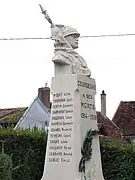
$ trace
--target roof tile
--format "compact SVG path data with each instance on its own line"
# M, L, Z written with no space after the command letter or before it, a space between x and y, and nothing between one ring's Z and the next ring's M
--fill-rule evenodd
M130 135L134 136L135 134L135 101L121 101L112 120L122 131L124 136L132 136Z
M122 134L120 128L112 121L106 116L104 116L101 112L97 112L97 120L99 125L100 123L100 130L101 134L108 137L112 139L120 139L122 138Z

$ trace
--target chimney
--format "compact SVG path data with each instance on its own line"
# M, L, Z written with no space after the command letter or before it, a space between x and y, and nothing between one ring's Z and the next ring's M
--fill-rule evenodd
M48 109L50 109L50 88L46 86L48 85L46 84L45 83L45 87L42 87L38 89L38 96L39 98L42 102L47 108Z
M106 95L104 90L102 90L101 99L101 112L105 117L106 115Z

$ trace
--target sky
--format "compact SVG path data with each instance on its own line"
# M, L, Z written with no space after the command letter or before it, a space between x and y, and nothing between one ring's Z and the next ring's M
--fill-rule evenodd
M135 33L135 24L134 22L135 12L134 8L135 4L134 0L70 0L66 1L62 0L11 0L0 0L0 38L46 37L50 37L51 35L50 25L46 20L41 12L38 4L42 4L47 10L54 23L59 24L69 25L77 29L82 36L90 35L113 34ZM51 79L54 74L54 69L52 61L52 58L54 54L53 41L49 40L27 40L5 41L0 40L0 108L5 108L24 107L29 106L38 93L38 88L43 87L47 81L49 86L51 85ZM134 82L135 72L135 36L124 36L122 37L106 37L84 38L80 38L78 52L86 61L92 73L92 78L96 79L97 92L96 97L96 106L97 110L100 110L100 95L102 90L105 90L107 101L107 117L112 118L121 100L122 101L135 101L135 86Z

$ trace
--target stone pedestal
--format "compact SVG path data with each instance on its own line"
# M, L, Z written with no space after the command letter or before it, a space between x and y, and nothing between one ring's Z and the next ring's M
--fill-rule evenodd
M95 99L96 89L95 80L85 76L81 75L70 75L66 76L58 76L52 79L52 92L53 96L51 114L51 119L50 123L46 154L44 171L43 175L42 180L84 180L84 173L79 173L79 163L82 157L81 149L86 133L90 129L97 130L97 119L95 105ZM98 135L94 137L92 143L92 156L91 160L85 163L86 172L85 170L86 180L104 180L102 173L101 157L100 154L99 139Z

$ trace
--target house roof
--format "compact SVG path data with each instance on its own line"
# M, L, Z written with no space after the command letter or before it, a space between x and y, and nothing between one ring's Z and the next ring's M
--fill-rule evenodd
M112 120L117 126L121 129L124 136L135 136L135 101L121 101Z
M18 110L20 108L8 108L4 109L0 109L0 118L5 116L5 115L9 114Z
M0 124L9 123L14 123L18 121L22 116L26 110L27 108L28 107L25 107L21 108L12 108L4 109L0 109Z
M115 139L120 139L122 138L122 134L120 128L112 121L106 116L104 116L101 112L97 112L97 120L101 134L110 138Z

